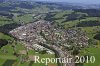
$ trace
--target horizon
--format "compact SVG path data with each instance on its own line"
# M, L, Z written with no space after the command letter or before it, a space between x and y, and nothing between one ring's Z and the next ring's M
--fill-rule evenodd
M89 0L58 0L60 1L56 0L30 0L31 1L39 1L52 2L59 2L72 3L76 3L89 4L100 4L100 0L91 0L93 1ZM29 1L29 0L28 0L28 1Z

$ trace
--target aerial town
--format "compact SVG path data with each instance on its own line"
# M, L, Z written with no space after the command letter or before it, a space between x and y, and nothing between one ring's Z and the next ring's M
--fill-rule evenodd
M93 1L87 0L40 0L0 0L0 66L100 66L100 19L100 1L98 0L91 0Z
M45 50L48 52L46 53L53 54L54 54L53 50L56 50L54 51L58 52L59 56L61 57L65 57L69 55L70 57L70 55L73 56L70 49L72 47L84 47L88 46L88 42L89 38L86 36L85 32L80 29L78 30L72 29L68 29L68 30L56 28L48 22L43 20L41 20L39 21L25 25L17 28L9 32L10 34L21 41L27 48L28 49L34 49L39 51L41 50ZM52 49L48 49L49 46ZM45 47L46 46L48 47Z

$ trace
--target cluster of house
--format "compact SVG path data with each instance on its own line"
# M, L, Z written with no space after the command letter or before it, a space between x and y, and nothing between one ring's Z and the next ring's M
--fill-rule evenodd
M45 43L45 44L47 43L51 45L55 45L59 47L62 46L70 47L73 43L74 44L78 46L87 46L88 44L88 39L89 39L83 31L79 29L80 30L72 29L67 29L69 30L62 29L58 29L54 28L54 26L50 24L51 23L43 20L41 20L39 21L25 25L17 28L11 31L10 30L10 34L18 39L19 39L25 42L29 48L30 47L35 48L37 50L43 50L44 48L44 47L39 45L38 43ZM51 54L54 53L49 50L48 52L48 49L46 49L48 53L49 51Z

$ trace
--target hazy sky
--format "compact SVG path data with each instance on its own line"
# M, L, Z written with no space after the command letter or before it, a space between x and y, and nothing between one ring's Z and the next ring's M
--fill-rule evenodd
M52 1L63 2L76 3L84 3L89 4L87 3L92 4L100 4L100 0L39 0L40 1ZM38 1L38 0L37 0L37 1Z

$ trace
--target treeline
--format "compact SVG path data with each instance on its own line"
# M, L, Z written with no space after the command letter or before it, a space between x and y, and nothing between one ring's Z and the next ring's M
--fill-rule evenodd
M96 35L95 34L94 39L100 40L100 33Z
M60 20L60 19L64 19L64 21L63 22L66 22L66 21L72 21L72 20L76 20L78 19L81 20L81 19L85 19L85 17L87 17L87 14L83 13L72 12L71 14L68 14L66 13L62 16L60 15L62 13L63 14L63 12L51 12L46 15L45 20L49 21ZM54 17L55 15L59 15L58 17ZM61 16L60 18L59 16ZM60 14L59 14L60 13Z
M14 15L5 11L1 11L0 14L2 16L4 16L10 19L12 19Z
M45 18L44 19L48 21L52 21L56 19L54 18L53 18L56 14L56 12L50 12L48 13L47 13ZM59 19L59 18L58 17L58 19Z
M8 44L8 41L4 39L0 39L0 48Z
M73 10L77 12L87 13L89 17L100 17L100 10L94 9L75 9L77 10Z
M96 20L92 20L88 21L83 21L78 23L77 26L78 27L91 27L96 26L100 26L100 22Z
M12 30L20 26L21 26L21 24L13 23L9 24L6 24L2 26L0 26L0 32L7 33Z
M84 19L86 19L84 18L88 15L84 14L81 14L73 13L71 14L66 14L68 15L65 14L64 16L68 16L66 19L66 21L75 20L80 19L78 20Z

